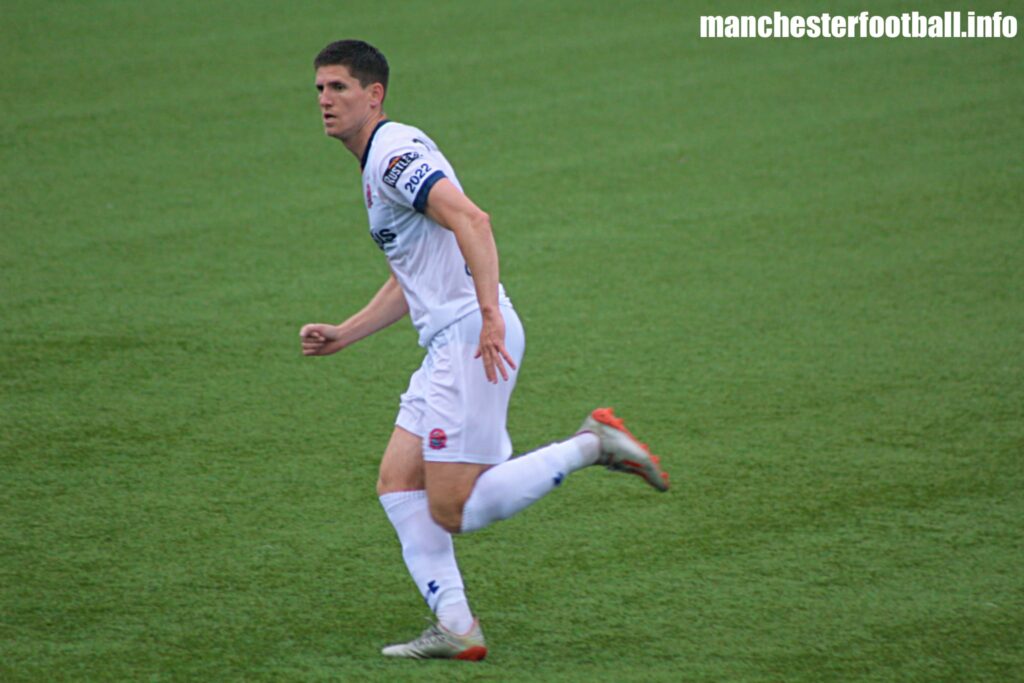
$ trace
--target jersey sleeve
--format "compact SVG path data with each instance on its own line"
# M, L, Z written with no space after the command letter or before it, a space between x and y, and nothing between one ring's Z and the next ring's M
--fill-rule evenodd
M446 176L438 159L431 151L423 147L401 147L383 155L383 162L377 170L380 190L386 198L401 205L412 208L421 213L425 212L428 196L433 185Z

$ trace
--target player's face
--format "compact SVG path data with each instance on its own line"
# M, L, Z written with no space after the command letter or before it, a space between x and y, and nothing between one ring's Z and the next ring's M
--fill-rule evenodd
M350 73L348 67L341 65L326 65L317 69L315 82L318 93L318 101L325 133L329 136L344 140L358 133L370 118L380 107L383 88L378 84L372 84L365 89Z

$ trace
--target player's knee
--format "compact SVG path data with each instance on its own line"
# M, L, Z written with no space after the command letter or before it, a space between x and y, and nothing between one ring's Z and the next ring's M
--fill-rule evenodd
M437 524L450 533L455 534L460 533L462 528L462 523L463 505L450 502L435 503L431 501L429 507L432 518Z
M424 488L422 481L414 478L398 476L382 470L379 474L376 486L377 495L380 496L395 492L421 490Z
M417 490L422 489L422 485L418 487L409 483L382 476L378 478L376 486L377 495L380 496L392 493Z

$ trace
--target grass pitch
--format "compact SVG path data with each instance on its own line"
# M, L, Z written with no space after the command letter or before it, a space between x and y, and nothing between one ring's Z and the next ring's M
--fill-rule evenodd
M1022 40L700 41L700 14L755 11L667 2L333 3L6 3L1 27L0 242L0 679L7 681L103 680L864 681L1019 681L1024 663L1024 388L1024 189ZM522 516L456 542L469 592L493 648L485 664L382 661L379 646L418 633L425 613L372 487L401 390L422 354L406 322L329 359L302 359L296 333L305 321L338 321L361 306L387 276L384 261L366 233L356 162L320 132L310 63L318 48L339 37L362 37L380 46L393 64L390 117L423 127L443 146L470 195L494 217L504 280L527 327L528 350L510 421L517 452L566 436L593 405L611 403L664 458L675 488L663 497L600 470L584 472ZM861 6L794 3L771 8L793 14L858 12ZM982 2L978 14L1008 7Z

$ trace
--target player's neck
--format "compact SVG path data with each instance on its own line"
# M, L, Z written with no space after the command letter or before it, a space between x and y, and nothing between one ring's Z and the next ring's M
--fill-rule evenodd
M381 111L374 116L368 119L366 123L362 126L357 134L347 139L341 140L347 149L355 156L357 160L362 160L366 149L375 130L378 125L387 118L385 112Z

